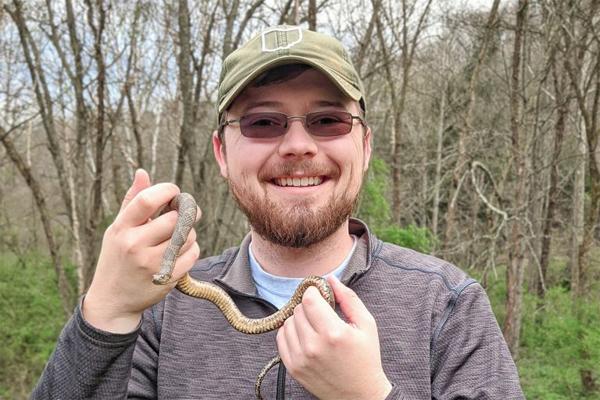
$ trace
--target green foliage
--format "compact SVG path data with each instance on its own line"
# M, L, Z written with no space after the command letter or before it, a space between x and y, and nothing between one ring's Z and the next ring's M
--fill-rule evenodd
M433 250L435 243L435 239L431 232L426 228L421 228L413 225L409 225L405 228L401 228L396 226L392 226L375 230L376 234L381 240L399 245L408 248L424 253L429 253Z
M600 399L600 394L585 394L581 383L580 369L595 371L596 380L600 379L600 307L597 302L573 302L570 292L562 288L556 287L548 290L542 310L536 310L538 300L532 296L526 296L524 317L521 348L522 358L519 364L524 387L527 389L528 399Z
M385 161L374 156L370 162L368 173L362 189L358 215L362 219L372 228L376 228L385 226L389 224L391 219L391 208L386 197L386 191L389 186L389 175L390 171Z
M58 336L65 321L56 286L54 270L46 256L32 252L20 260L10 254L1 254L0 259L0 314L2 318L0 325L0 337L4 338L0 351L0 397L9 399L26 398L40 374L55 345Z
M528 293L524 294L520 357L517 363L523 389L527 399L551 399L555 400L580 399L600 399L600 393L590 394L583 391L580 374L580 370L584 368L593 371L596 381L600 380L600 318L600 304L596 301L574 301L570 292L561 286L554 286L548 289L542 307L537 297ZM506 294L505 271L504 267L498 267L497 273L488 278L487 292L495 314L501 327L504 318Z
M389 175L390 171L388 165L381 159L374 157L371 161L368 174L361 193L361 199L358 214L359 218L363 219L381 240L426 253L431 252L435 244L435 238L427 228L422 228L412 225L403 228L393 224L391 221L391 208L386 196L389 185Z

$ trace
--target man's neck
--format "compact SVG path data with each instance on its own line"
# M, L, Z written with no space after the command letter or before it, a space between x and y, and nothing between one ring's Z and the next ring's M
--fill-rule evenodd
M310 275L322 276L334 270L346 257L352 248L353 240L349 233L347 220L339 229L326 239L307 248L293 248L280 246L268 241L252 231L252 251L257 260L265 271L273 275L285 277L303 278Z

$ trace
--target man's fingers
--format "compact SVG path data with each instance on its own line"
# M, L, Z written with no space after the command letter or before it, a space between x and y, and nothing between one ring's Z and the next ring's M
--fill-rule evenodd
M128 190L122 202L120 210L123 210L139 192L151 186L151 182L148 174L145 170L141 168L135 171L134 178L133 182L131 186Z
M181 248L175 262L175 265L172 271L173 280L177 280L180 278L192 267L199 257L200 253L199 247L196 241L196 235L193 230L188 237L185 243ZM151 270L150 273L154 274L158 272L161 265L166 250L169 245L170 240L167 240L159 245L147 248L145 251L145 259L152 264L150 266Z
M144 189L137 193L133 199L127 204L121 214L121 222L127 226L138 226L145 223L164 205L170 202L180 191L176 185L169 183L160 183Z
M303 310L305 318L310 324L314 331L320 333L333 331L337 329L341 320L323 297L316 287L310 286L304 293L302 301Z
M288 359L288 367L290 366L290 362L299 357L302 353L302 348L299 341L293 317L290 317L285 321L283 326L278 330L277 339L278 350L283 359L282 348L286 354L286 358Z
M334 292L336 302L340 305L340 309L347 320L347 322L356 326L360 327L364 326L372 321L372 316L364 304L354 291L340 282L335 276L332 275L328 277L328 282L331 286Z
M187 251L196 241L197 236L196 232L193 228L189 233L184 243L181 247L179 251L179 255L180 255ZM171 236L165 236L164 240L152 246L156 249L161 253L160 256L161 258L162 256L171 242Z
M183 250L178 257L173 272L173 279L176 280L180 279L182 276L190 270L198 259L200 255L200 250L198 245L194 240L191 245L187 250Z
M140 238L143 238L144 242L151 246L156 246L166 241L169 241L173 235L178 216L176 211L172 210L159 216L144 224L134 228L135 235Z
M315 341L317 335L315 331L310 323L306 317L302 304L300 304L294 309L293 320L300 345L304 347Z
M292 359L292 355L290 354L290 350L286 342L285 332L285 328L283 325L278 331L276 337L277 350L279 354L284 365L289 368L291 364Z
M183 245L180 250L180 254L184 253L190 249L196 242L197 235L195 230L193 228L188 235L187 239Z

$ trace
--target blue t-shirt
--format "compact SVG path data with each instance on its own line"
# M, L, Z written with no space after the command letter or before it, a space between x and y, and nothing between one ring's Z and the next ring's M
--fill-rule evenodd
M249 256L252 276L257 288L258 296L263 299L269 302L279 309L287 303L303 278L292 278L276 276L264 271L254 256L252 249L252 244L249 245ZM356 237L353 234L353 239L354 243L348 255L337 268L324 276L334 275L339 279L341 279L342 274L355 250L357 241Z

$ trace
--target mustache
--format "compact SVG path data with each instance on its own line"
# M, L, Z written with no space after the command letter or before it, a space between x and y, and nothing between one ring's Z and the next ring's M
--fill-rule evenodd
M310 160L302 160L300 161L290 161L267 167L259 173L259 178L263 180L270 180L279 177L292 176L300 172L304 175L309 176L326 176L330 178L337 178L340 174L339 169L335 166L321 162L317 162Z

